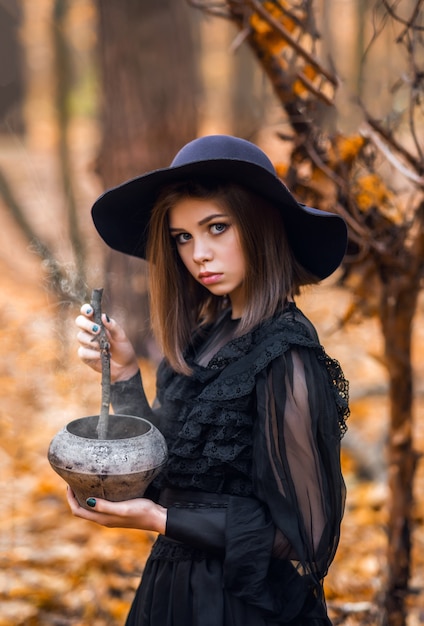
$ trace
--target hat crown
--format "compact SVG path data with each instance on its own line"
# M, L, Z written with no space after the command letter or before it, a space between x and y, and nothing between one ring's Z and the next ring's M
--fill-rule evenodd
M272 163L265 153L254 144L246 140L240 138L224 135L209 135L194 140L185 145L177 154L171 164L171 168L184 166L192 163L217 160L227 160L251 163L266 170L275 177L277 173Z

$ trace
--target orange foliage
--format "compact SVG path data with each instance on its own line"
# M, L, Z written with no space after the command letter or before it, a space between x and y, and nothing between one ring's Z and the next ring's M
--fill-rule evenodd
M401 224L404 220L404 216L395 201L393 192L388 188L382 178L377 173L370 173L357 178L353 186L353 192L358 208L365 213L374 207L378 207L379 212L385 216L389 220L395 224Z
M275 169L278 176L280 178L284 180L288 170L288 166L287 163L286 163L279 162L274 164Z
M253 11L249 16L249 23L251 27L251 41L258 50L258 55L261 59L262 64L269 67L269 73L280 77L284 76L285 89L291 97L305 99L318 94L320 98L328 103L332 102L334 95L335 79L329 76L326 71L314 62L314 38L309 32L305 12L300 8L289 7L290 13L285 3L263 2L259 12ZM279 78L275 78L272 82L279 83Z
M311 80L311 81L315 79L319 74L316 69L316 68L309 64L306 64L303 69L303 73L307 79Z
M272 25L256 12L253 12L249 18L249 22L255 37L261 45L261 47L269 56L278 56L283 49L287 47L287 43ZM268 14L284 27L288 32L292 33L296 28L295 22L281 10L278 5L272 2L266 2L262 5ZM284 8L285 4L281 2L281 6Z
M296 24L282 9L287 8L286 3L280 1L281 8L276 3L267 1L262 4L264 10L266 10L268 14L282 25L287 31L292 32L296 29ZM252 28L256 33L264 37L270 36L275 37L275 29L262 17L258 13L254 12L250 17L249 21ZM282 35L277 35L280 40Z
M390 196L389 191L380 177L377 174L369 173L357 178L354 191L358 207L361 211L366 211L375 206L379 207L388 201Z
M305 84L302 80L298 79L294 81L293 86L293 94L298 97L302 98L307 94L309 93L309 89L305 86Z
M330 165L334 166L341 161L344 163L351 165L359 155L366 142L365 138L360 135L345 136L341 135L337 135L331 148L329 156Z

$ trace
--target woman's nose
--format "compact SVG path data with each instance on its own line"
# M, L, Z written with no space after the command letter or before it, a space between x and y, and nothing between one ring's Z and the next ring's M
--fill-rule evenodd
M193 255L193 260L197 263L202 263L206 261L211 260L212 256L212 251L210 247L206 241L202 240L198 240L194 242Z

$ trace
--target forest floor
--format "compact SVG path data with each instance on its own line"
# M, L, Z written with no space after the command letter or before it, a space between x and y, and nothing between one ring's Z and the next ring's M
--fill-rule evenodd
M62 307L48 291L43 274L34 255L27 263L18 252L22 244L18 236L5 238L4 231L0 236L0 437L0 626L119 626L123 622L154 537L151 533L100 528L71 516L65 498L65 484L51 469L47 460L48 445L55 433L74 418L98 412L100 401L100 378L77 361L73 321L78 307ZM384 456L388 422L387 377L381 363L381 336L376 319L340 329L338 321L349 305L349 295L330 282L301 297L300 305L318 327L322 342L329 353L340 361L351 386L351 413L348 432L343 441L343 465L348 495L339 549L325 584L330 614L335 624L350 626L378 626L380 617L379 606L384 588L386 560L387 493ZM408 626L424 624L424 463L421 456L416 473L412 565L410 586ZM422 298L415 325L413 358L416 383L415 423L415 448L424 455L424 302ZM154 396L154 371L149 362L140 362L149 398Z

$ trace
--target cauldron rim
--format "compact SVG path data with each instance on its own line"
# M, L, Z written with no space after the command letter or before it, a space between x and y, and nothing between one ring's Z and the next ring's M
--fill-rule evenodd
M116 420L117 421L121 418L135 422L143 423L146 428L145 432L139 432L130 436L126 435L122 437L112 437L105 439L96 437L96 431L99 415L92 415L76 418L67 423L64 428L71 436L81 439L94 441L98 443L102 442L107 443L113 441L120 441L131 440L137 437L142 437L152 433L154 426L148 419L139 416L123 414L111 414L109 417L109 424ZM88 420L92 420L92 434L84 435L76 432L70 428L73 425L87 423Z

